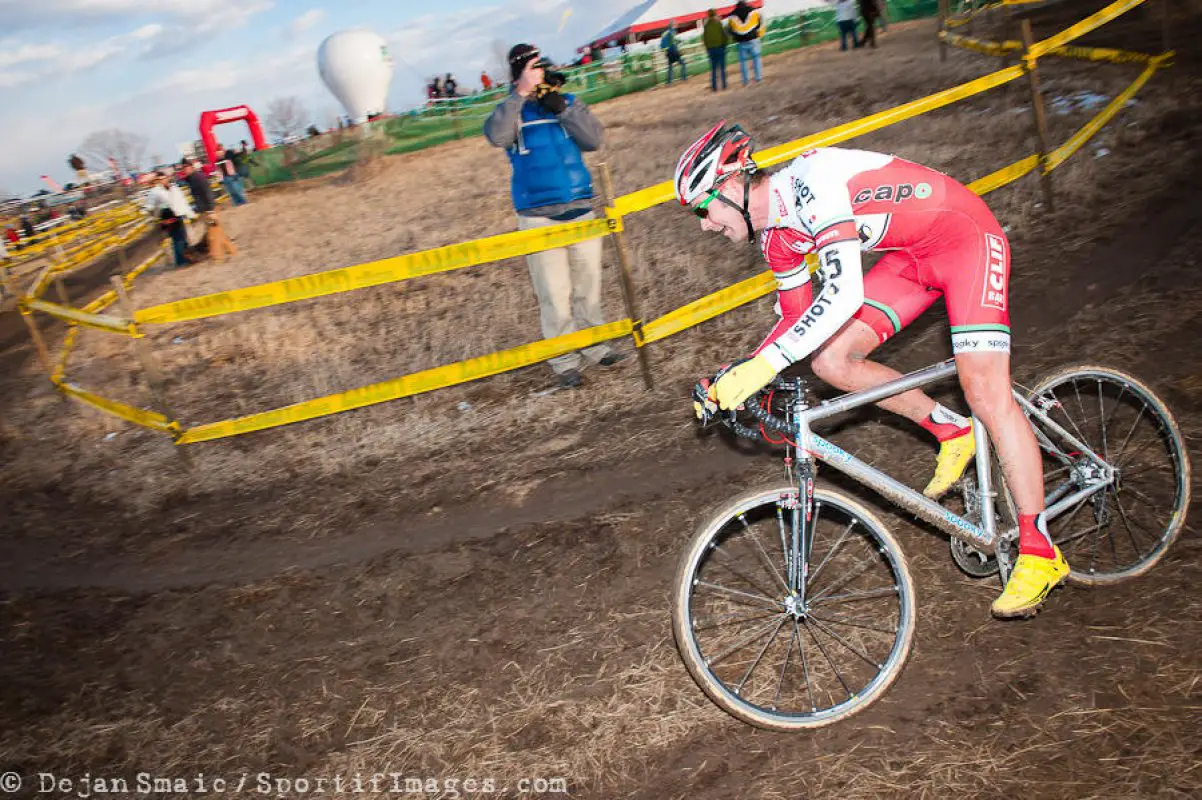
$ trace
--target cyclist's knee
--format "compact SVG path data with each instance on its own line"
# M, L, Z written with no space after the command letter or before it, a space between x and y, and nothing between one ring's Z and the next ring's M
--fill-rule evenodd
M1010 384L1008 380L1000 380L990 375L978 375L974 376L962 376L961 384L967 401L974 415L985 421L1001 419L1013 410L1015 403L1010 393Z
M816 375L823 381L836 385L854 368L856 361L864 361L864 356L857 357L843 347L825 347L817 352L811 359L811 367Z

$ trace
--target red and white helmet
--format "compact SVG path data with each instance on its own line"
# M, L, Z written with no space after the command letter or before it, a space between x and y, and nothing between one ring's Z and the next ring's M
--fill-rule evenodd
M722 120L696 141L684 152L677 164L674 182L676 195L682 205L691 205L719 186L735 174L756 172L757 166L750 156L754 146L752 138L738 125L726 126L726 121Z

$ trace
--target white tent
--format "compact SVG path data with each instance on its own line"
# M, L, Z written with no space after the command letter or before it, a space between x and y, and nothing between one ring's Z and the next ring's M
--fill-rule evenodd
M659 36L674 21L682 31L702 24L713 7L723 18L733 10L735 3L724 0L717 2L710 0L644 0L634 4L590 40L590 45L604 47L607 43L627 41L631 36L636 40L645 40ZM761 8L765 18L795 13L808 8L821 8L828 4L823 0L748 0L752 7Z

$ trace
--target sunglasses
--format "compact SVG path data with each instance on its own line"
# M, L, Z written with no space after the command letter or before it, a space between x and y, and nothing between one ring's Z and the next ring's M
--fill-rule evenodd
M691 207L692 212L700 219L708 219L708 207L719 195L719 191L716 189L710 192L699 204Z

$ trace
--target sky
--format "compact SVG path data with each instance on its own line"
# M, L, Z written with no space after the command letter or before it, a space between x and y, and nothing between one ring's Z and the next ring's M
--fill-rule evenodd
M520 41L534 42L556 61L573 60L576 48L636 4L637 0L328 0L0 0L0 102L4 147L0 149L0 193L30 194L45 186L39 177L45 173L62 185L74 178L65 161L93 131L119 128L148 138L148 156L158 163L179 159L178 145L196 140L201 111L247 104L263 118L272 99L297 96L313 123L328 128L343 111L321 82L316 65L316 49L326 36L347 28L366 27L386 39L395 67L387 105L391 111L412 108L424 99L424 84L432 75L453 72L463 88L476 89L481 68L501 72L497 53ZM217 138L227 145L249 137L243 123L216 127Z

